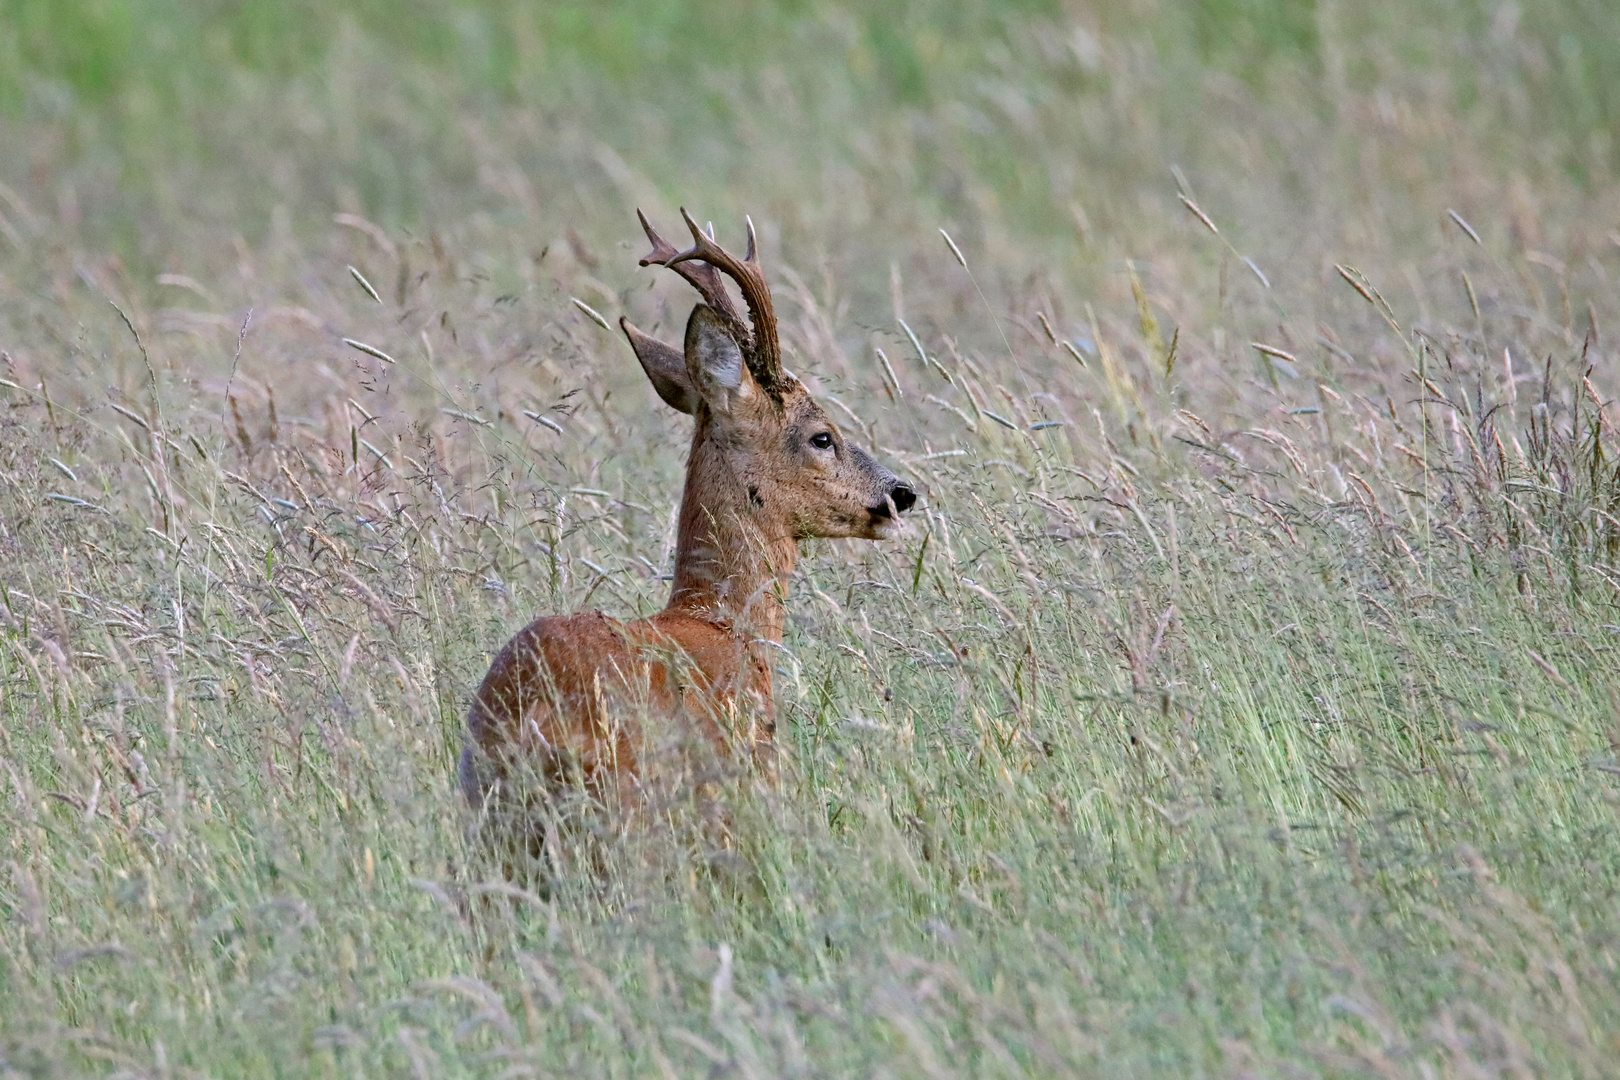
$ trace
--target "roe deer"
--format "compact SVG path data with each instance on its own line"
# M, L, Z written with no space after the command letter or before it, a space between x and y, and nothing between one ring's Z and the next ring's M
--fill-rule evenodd
M539 779L537 797L578 780L593 797L630 794L641 781L651 747L672 737L710 747L724 759L745 750L768 775L774 776L772 654L783 636L783 601L800 539L818 537L888 538L904 531L898 515L915 505L916 492L844 436L794 375L782 369L774 310L749 221L747 256L738 261L682 211L695 245L679 253L637 212L653 249L639 264L672 268L702 296L687 322L683 351L645 335L623 318L620 325L660 399L696 419L680 511L672 590L666 609L650 618L625 623L595 612L540 617L517 634L495 658L472 703L458 776L475 811L520 768ZM747 306L748 324L740 317L721 275L734 280Z

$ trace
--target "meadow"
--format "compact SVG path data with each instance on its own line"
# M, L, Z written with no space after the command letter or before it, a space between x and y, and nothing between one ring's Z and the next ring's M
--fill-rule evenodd
M1620 1076L1620 449L1614 343L1620 331L1620 14L1600 0L1173 0L515 4L0 2L0 1076L1519 1077ZM632 618L663 606L690 421L660 405L612 324L620 315L675 338L692 296L671 273L641 268L637 206L673 235L684 205L735 248L751 215L780 313L786 358L845 429L924 493L905 541L805 543L775 685L786 755L781 786L733 783L734 845L716 854L672 806L657 827L576 836L579 872L512 881L475 841L453 775L465 708L494 651L534 615L589 607Z

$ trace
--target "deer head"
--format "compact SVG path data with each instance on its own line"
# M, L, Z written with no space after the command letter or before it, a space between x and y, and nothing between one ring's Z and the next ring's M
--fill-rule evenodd
M899 515L915 505L916 492L844 435L794 375L783 369L771 294L757 259L754 229L749 221L747 254L741 261L720 247L683 209L681 213L694 238L694 247L679 253L640 215L641 223L654 248L640 263L668 266L692 285L704 300L691 312L681 350L646 335L621 318L621 325L656 392L667 404L697 420L683 513L735 516L767 539L825 537L890 538L905 531ZM739 315L721 275L735 281L747 306L748 322Z

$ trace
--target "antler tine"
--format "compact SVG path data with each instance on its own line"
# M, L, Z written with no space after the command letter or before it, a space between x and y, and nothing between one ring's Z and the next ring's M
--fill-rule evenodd
M769 388L780 379L780 350L775 316L769 287L757 259L757 246L752 221L748 222L748 250L746 259L740 261L705 233L683 207L680 212L694 238L694 246L664 263L673 268L696 260L715 268L733 279L739 287L747 304L754 331L749 365L757 378Z
M638 262L643 267L650 265L664 265L679 252L660 235L651 223L643 211L637 208L638 219L654 249Z
M680 252L662 237L652 225L644 212L637 208L638 219L654 249L638 261L640 266L663 265L676 272L694 288L710 306L718 312L731 330L739 336L746 336L747 329L715 268L704 262L675 262Z

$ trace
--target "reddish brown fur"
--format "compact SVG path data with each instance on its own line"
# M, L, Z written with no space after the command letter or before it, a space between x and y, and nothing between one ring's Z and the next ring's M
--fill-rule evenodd
M475 808L520 765L527 765L551 788L577 776L593 794L627 796L643 777L651 747L697 741L725 758L746 747L757 765L774 773L771 655L782 640L784 590L802 538L818 536L882 538L899 532L898 514L914 503L914 493L843 436L796 378L780 369L775 324L750 232L749 258L740 262L702 235L688 217L697 247L679 256L642 219L655 250L646 261L672 265L705 296L689 323L684 353L623 325L659 396L697 419L682 500L671 598L664 612L627 624L598 613L540 617L516 635L497 656L474 698L460 772L465 793ZM737 279L748 304L752 333L733 309L715 270Z

